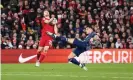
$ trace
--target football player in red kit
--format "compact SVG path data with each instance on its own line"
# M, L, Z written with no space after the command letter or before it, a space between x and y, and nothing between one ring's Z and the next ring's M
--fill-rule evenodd
M46 32L48 31L52 33L56 33L55 34L57 33L57 29L56 24L57 22L54 15L53 16L52 14L50 19L50 15L48 11L46 9L43 14L44 18L43 16L41 23L42 25L41 36L38 49L37 52L37 57L36 66L40 66L40 62L46 57L47 52L52 45L52 40L53 40L49 35L48 36Z

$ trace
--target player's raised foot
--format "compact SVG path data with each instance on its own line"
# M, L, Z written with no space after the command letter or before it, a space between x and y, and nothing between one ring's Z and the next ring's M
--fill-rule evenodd
M55 39L56 37L56 35L48 31L46 33L50 36Z
M86 71L88 70L86 66L85 68L85 64L83 62L82 64L78 65Z
M86 72L88 70L87 67L84 66L83 68Z
M35 66L38 67L40 66L40 63L37 59Z

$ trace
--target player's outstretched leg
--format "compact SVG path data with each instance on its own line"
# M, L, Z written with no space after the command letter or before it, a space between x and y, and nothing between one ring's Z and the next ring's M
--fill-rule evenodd
M77 65L87 71L88 70L85 66L85 64L82 64L73 57L77 57L76 56L72 51L68 57L68 61L73 63L73 64Z

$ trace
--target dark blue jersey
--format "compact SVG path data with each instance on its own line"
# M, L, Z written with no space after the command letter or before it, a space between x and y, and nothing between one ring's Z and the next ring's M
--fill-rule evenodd
M97 34L95 32L91 32L93 33L88 34L84 40L86 42L87 42L86 50L90 50L91 49L90 40L92 38Z
M76 47L75 51L74 49L73 52L73 53L77 54L75 55L78 56L83 52L91 49L90 39L94 37L96 34L97 33L93 32L89 34L88 34L84 40L81 40L75 39L73 43Z

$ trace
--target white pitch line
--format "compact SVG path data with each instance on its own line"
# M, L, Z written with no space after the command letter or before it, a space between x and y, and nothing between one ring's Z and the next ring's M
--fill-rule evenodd
M130 79L129 78L132 79L133 79L133 77L111 77L116 79L121 78L125 78L128 79L126 78Z
M26 74L28 73L24 74L13 74L15 73L11 74L12 73L8 74L2 74L0 75L13 76L19 76L17 75L24 76L30 76L35 77L40 76L53 77L72 77L76 78L85 77L83 78L87 77L100 78L112 78L119 79L117 78L126 79L133 79L133 77L121 77L115 76L111 77L101 76L83 76L77 75L79 76L75 75L59 75L61 74L55 75L50 75L36 74Z
M17 74L24 73L32 73L30 74L34 73L32 74L37 73L39 74L40 73L40 74L45 73L52 73L54 72L1 72L4 73L19 73ZM123 74L126 75L124 74L130 75L128 74L133 74L133 73L117 73L113 72L107 73L95 72L89 72L92 73L100 74L98 73L103 74ZM70 73L82 73L80 72L67 72ZM61 72L55 72L58 73L63 73Z

